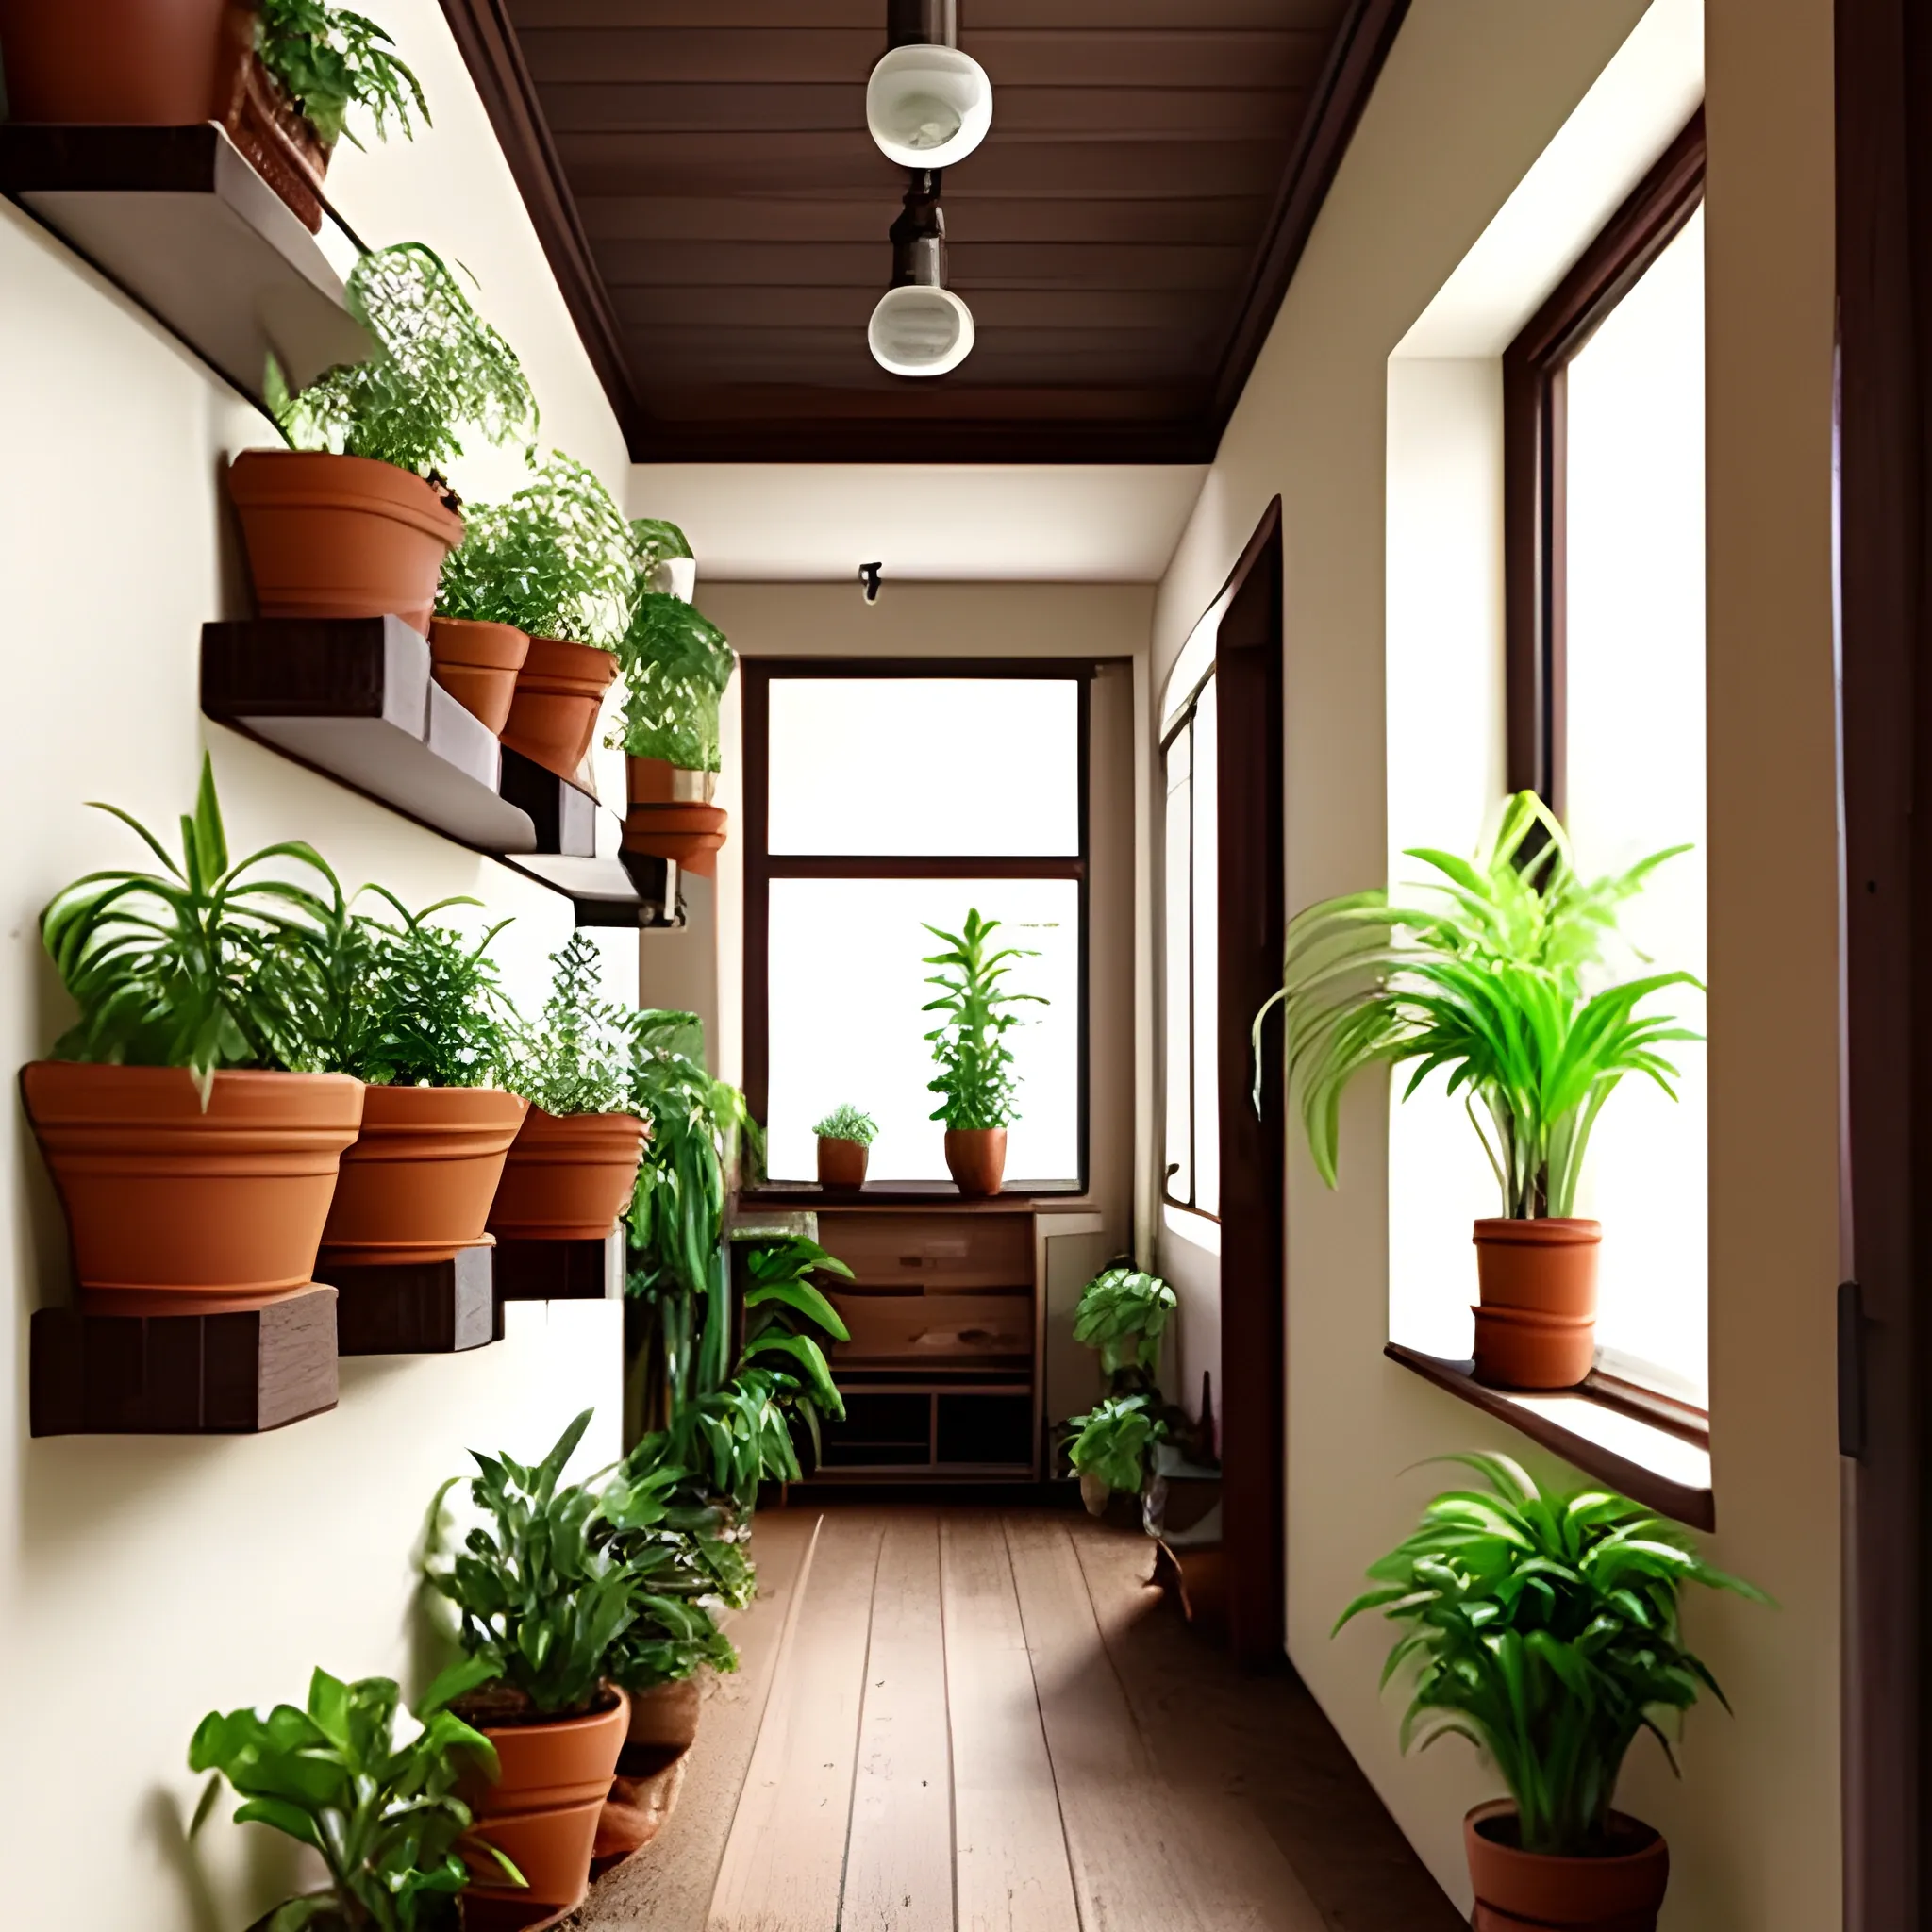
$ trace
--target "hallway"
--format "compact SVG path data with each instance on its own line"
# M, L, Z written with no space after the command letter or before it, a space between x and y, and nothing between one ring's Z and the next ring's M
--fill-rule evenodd
M597 1887L572 1926L687 1932L1451 1932L1458 1918L1402 1840L1305 1690L1290 1676L1247 1678L1194 1638L1145 1583L1152 1545L1070 1513L796 1506L758 1515L754 1543L764 1594L732 1628L742 1669L707 1684L704 1720L676 1809L657 1842Z

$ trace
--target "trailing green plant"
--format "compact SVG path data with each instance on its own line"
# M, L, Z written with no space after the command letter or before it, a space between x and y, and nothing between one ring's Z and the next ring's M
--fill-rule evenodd
M374 350L366 360L337 365L293 394L272 358L265 390L270 410L291 448L367 457L438 480L475 433L493 444L532 444L537 431L538 407L517 358L506 341L475 313L450 268L430 248L411 242L362 255L345 285L348 307L370 336Z
M480 1676L475 1666L447 1674L417 1706L417 1733L401 1745L394 1739L399 1687L385 1677L346 1683L317 1668L305 1708L280 1704L264 1718L252 1709L208 1713L196 1729L188 1755L192 1772L214 1772L193 1821L198 1831L225 1781L243 1800L233 1821L264 1823L319 1854L329 1875L325 1889L287 1900L258 1924L265 1932L405 1932L457 1924L452 1901L469 1880L458 1845L469 1830L473 1816L457 1792L458 1781L474 1766L493 1779L497 1757L489 1740L446 1707ZM510 1883L523 1883L513 1864L490 1847Z
M1099 1351L1102 1372L1111 1379L1129 1370L1149 1375L1158 1368L1162 1334L1178 1303L1174 1288L1156 1276L1122 1264L1103 1271L1084 1287L1075 1311L1074 1339Z
M693 552L681 528L669 521L658 519L632 519L631 525L634 558L641 575L652 575L663 562L675 558L691 559Z
M357 146L362 145L347 123L352 108L369 112L379 139L387 139L391 117L405 138L413 138L412 112L427 126L431 122L422 85L412 71L394 52L393 37L366 15L319 0L260 0L256 22L256 46L265 67L283 86L326 147L345 136Z
M812 1130L817 1137L849 1141L862 1146L870 1146L877 1136L877 1125L873 1117L851 1104L841 1104L821 1119Z
M1458 1735L1491 1756L1516 1803L1523 1850L1575 1857L1602 1848L1622 1763L1640 1731L1655 1736L1675 1772L1675 1756L1654 1713L1689 1710L1705 1690L1725 1702L1709 1670L1682 1641L1678 1596L1688 1583L1729 1591L1755 1602L1769 1602L1763 1591L1704 1563L1682 1532L1624 1497L1599 1491L1568 1495L1538 1483L1506 1456L1470 1454L1435 1458L1466 1465L1486 1479L1488 1490L1445 1491L1427 1505L1418 1530L1367 1573L1378 1585L1346 1607L1335 1629L1366 1611L1380 1610L1401 1632L1383 1671L1383 1684L1410 1665L1415 1674L1401 1733L1403 1749Z
M1261 1026L1276 1000L1285 1009L1285 1064L1318 1173L1336 1185L1340 1100L1349 1082L1369 1066L1416 1064L1402 1096L1406 1099L1437 1069L1447 1069L1449 1094L1459 1094L1496 1174L1507 1218L1570 1215L1591 1133L1602 1108L1626 1074L1642 1074L1674 1098L1674 1067L1657 1049L1700 1036L1638 1008L1663 988L1699 985L1687 972L1657 973L1591 991L1585 990L1622 905L1682 845L1654 854L1623 873L1590 881L1577 876L1562 826L1532 792L1512 800L1490 854L1473 862L1429 848L1407 853L1437 872L1435 905L1399 905L1381 889L1324 901L1300 912L1289 924L1283 987L1254 1022L1258 1090Z
M719 708L737 660L722 631L690 603L642 585L641 576L630 624L618 651L625 674L623 748L629 756L658 758L684 770L716 772L721 768Z
M1017 1079L1012 1071L1014 1057L1004 1040L1008 1030L1024 1023L1009 1008L1021 1003L1049 1004L1042 995L1005 991L1000 983L1011 971L1008 961L1038 955L1022 948L991 949L989 941L1001 924L970 908L962 931L956 935L928 924L924 928L944 942L946 950L924 961L946 970L925 981L944 990L940 997L925 1003L923 1011L944 1015L941 1024L924 1037L931 1043L940 1073L928 1085L942 1102L930 1117L953 1131L1006 1127L1016 1116Z
M90 873L57 894L41 914L41 938L79 1013L51 1050L57 1058L100 1063L183 1067L192 1074L206 1105L214 1071L233 1067L285 1070L306 1066L336 962L343 894L334 873L306 841L281 841L236 861L229 852L209 758L205 758L194 810L181 818L179 860L131 815L110 805L94 806L128 826L159 861L160 873L111 870ZM267 874L278 861L313 881L308 885Z
M1105 1397L1087 1414L1071 1419L1063 1427L1072 1433L1068 1454L1074 1469L1083 1475L1093 1475L1114 1490L1139 1494L1145 1486L1151 1451L1157 1442L1166 1440L1168 1431L1158 1392L1143 1391Z
M502 503L475 506L467 511L462 543L444 560L436 608L447 617L508 624L531 635L616 650L631 623L636 580L629 528L608 490L592 472L559 450L547 454L529 482Z
M589 932L579 927L562 949L552 955L553 983L539 1020L533 1024L515 1024L509 1035L506 1084L552 1115L605 1114L624 1110L629 1098L634 1011L603 998L601 957Z
M642 1437L632 1457L671 1459L693 1473L693 1496L727 1507L737 1520L748 1519L756 1506L758 1486L764 1480L797 1481L803 1474L792 1436L788 1400L797 1394L797 1379L777 1370L742 1366L717 1384L678 1400L667 1428Z
M667 1563L650 1552L632 1560L659 1589L741 1610L756 1596L756 1574L746 1548L749 1530L739 1523L734 1506L717 1491L709 1479L671 1459L670 1432L658 1431L644 1437L608 1481L600 1507L611 1532L629 1553L643 1540L670 1539L675 1543L675 1561Z

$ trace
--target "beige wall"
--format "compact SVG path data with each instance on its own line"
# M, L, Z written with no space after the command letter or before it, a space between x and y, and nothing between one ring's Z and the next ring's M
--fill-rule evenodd
M1623 1796L1670 1835L1674 1875L1664 1924L1680 1932L1819 1932L1839 1923L1837 1826L1838 1524L1830 1323L1836 1253L1833 791L1829 507L1832 249L1829 0L1708 0L1709 541L1713 1424L1719 1522L1712 1556L1776 1593L1776 1612L1705 1599L1690 1606L1690 1627L1738 1707L1692 1716L1678 1786L1647 1746L1634 1753ZM1151 669L1156 686L1273 494L1283 496L1286 554L1289 904L1386 877L1389 812L1386 556L1389 357L1644 11L1638 0L1425 0L1411 10L1159 593ZM1395 1750L1396 1700L1375 1692L1382 1632L1359 1625L1331 1643L1327 1629L1370 1560L1401 1535L1434 1482L1407 1465L1446 1449L1527 1444L1384 1360L1389 1270L1386 1096L1364 1084L1344 1109L1344 1187L1327 1193L1297 1143L1289 1161L1289 1647L1294 1662L1446 1890L1467 1904L1458 1819L1496 1780L1455 1741L1407 1761ZM1467 1249L1441 1256L1442 1293L1463 1299Z

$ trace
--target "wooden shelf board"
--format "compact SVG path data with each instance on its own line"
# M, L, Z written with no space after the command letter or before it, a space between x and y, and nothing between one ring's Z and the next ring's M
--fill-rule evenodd
M460 1251L454 1258L439 1262L371 1266L344 1262L325 1252L317 1266L338 1291L338 1351L346 1357L407 1354L450 1354L485 1346L496 1339L491 1247L478 1246Z
M750 1208L810 1208L822 1213L852 1211L903 1212L909 1208L936 1207L953 1213L999 1214L1032 1213L1040 1201L1081 1194L1082 1191L1075 1182L1016 1184L1012 1190L989 1198L962 1197L950 1184L926 1182L870 1182L860 1190L824 1189L809 1183L772 1182L742 1190L741 1199Z
M508 1301L617 1300L624 1295L626 1265L625 1235L621 1227L603 1240L548 1241L499 1239L494 1251L495 1334L502 1337L502 1306Z

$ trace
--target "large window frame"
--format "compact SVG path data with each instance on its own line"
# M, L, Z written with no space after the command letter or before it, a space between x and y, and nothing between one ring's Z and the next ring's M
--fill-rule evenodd
M753 1117L762 1123L768 1116L770 1066L770 889L774 879L1039 879L1074 881L1077 887L1076 1138L1078 1179L1028 1187L1030 1196L1085 1195L1090 1182L1090 981L1091 682L1098 667L1092 660L996 658L919 658L746 657L741 659L744 780L744 1092ZM1067 856L774 854L769 850L770 690L774 679L1036 679L1075 682L1077 700L1077 850ZM865 1191L898 1197L951 1197L957 1191L945 1178L869 1183Z

